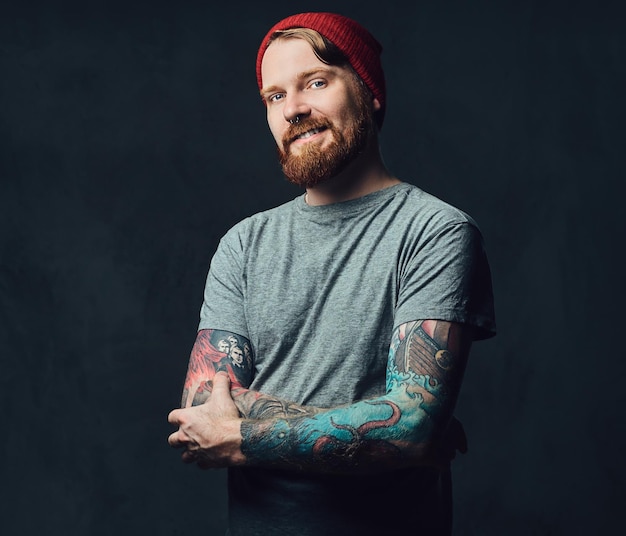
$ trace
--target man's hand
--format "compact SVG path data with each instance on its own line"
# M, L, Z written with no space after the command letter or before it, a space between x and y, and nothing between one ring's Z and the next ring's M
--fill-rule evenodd
M184 448L182 459L185 463L197 462L199 467L204 469L224 467L243 464L246 458L241 452L240 415L230 393L230 379L227 373L221 372L214 376L212 394L205 403L197 406L174 410L168 415L168 422L178 426L178 430L169 436L168 443L175 448Z
M456 456L457 452L464 454L468 451L467 438L462 423L456 417L452 417L447 427L439 441L434 445L431 451L431 460L430 464L440 469L446 469Z

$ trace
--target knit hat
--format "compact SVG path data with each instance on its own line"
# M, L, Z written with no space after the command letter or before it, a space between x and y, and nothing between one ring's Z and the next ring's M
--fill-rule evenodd
M382 46L365 28L355 21L344 16L332 13L320 12L299 13L288 17L275 24L265 36L258 51L256 65L256 72L259 89L262 88L261 64L272 34L277 31L300 27L315 30L335 45L346 57L352 67L361 78L372 93L380 102L381 108L377 115L377 121L380 128L382 124L386 105L385 99L386 93L385 80L380 57L382 50Z

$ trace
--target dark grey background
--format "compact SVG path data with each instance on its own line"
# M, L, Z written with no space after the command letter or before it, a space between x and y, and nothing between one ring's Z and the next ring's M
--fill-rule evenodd
M220 235L243 217L287 200L300 193L282 179L256 87L254 65L257 47L266 30L281 17L303 10L333 10L359 19L383 42L389 105L382 141L386 162L398 176L470 212L483 229L493 272L500 335L475 347L457 411L469 434L470 452L455 461L456 535L566 535L610 533L624 522L626 433L624 429L623 270L624 224L622 200L625 57L624 21L620 2L535 1L233 2L5 2L0 9L0 391L2 406L0 533L9 535L222 534L225 522L224 474L183 465L167 444L167 413L177 405L196 328L206 269Z

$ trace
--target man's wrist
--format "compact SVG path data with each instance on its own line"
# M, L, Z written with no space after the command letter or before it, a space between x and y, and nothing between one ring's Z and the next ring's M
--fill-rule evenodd
M246 457L243 453L241 448L242 444L241 424L243 421L241 418L236 420L228 421L228 424L226 432L226 441L231 447L230 461L229 465L236 466L245 465L246 461Z

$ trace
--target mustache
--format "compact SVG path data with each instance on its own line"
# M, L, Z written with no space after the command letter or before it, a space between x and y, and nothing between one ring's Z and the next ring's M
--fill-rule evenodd
M294 124L290 124L288 128L283 135L282 140L283 147L286 147L301 135L313 129L333 129L332 123L326 119L318 119L307 117Z

